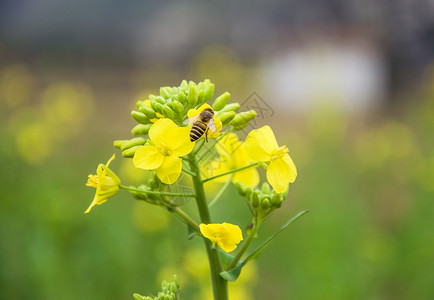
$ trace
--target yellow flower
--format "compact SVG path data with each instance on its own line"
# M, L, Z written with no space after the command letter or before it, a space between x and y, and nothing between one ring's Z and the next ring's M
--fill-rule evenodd
M100 164L98 166L96 175L89 175L86 185L92 187L96 188L96 192L93 201L85 212L85 213L89 213L92 208L96 205L100 205L105 202L106 202L108 198L118 193L119 189L120 181L119 179L108 167L111 162L115 157L114 154L109 160L106 165Z
M224 222L226 223L220 224L200 224L200 230L203 236L207 238L212 242L214 246L218 246L226 252L230 252L235 250L237 244L243 239L241 230L239 226L228 223Z
M222 129L222 124L219 118L214 113L213 120L214 121L216 128L216 132L212 132L211 130L208 130L207 135L208 138L215 138L219 136L220 136L220 132ZM197 109L190 109L187 114L188 118L190 118L199 114L204 110L208 108L209 109L213 109L206 103L199 108ZM204 138L204 134L203 136L200 138Z
M185 127L179 127L170 119L163 118L156 121L149 130L149 137L152 145L146 145L138 148L134 156L133 160L135 167L147 170L155 170L158 177L163 183L172 184L179 178L182 168L182 160L180 157L188 154L193 150L194 144L190 140L189 136L190 130Z
M248 153L253 160L260 162L268 163L267 174L267 179L277 193L282 193L286 191L288 184L295 181L297 174L296 168L292 160L288 154L289 150L286 146L279 147L272 130L268 125L261 128L251 131L246 138L245 143L245 147Z
M243 144L238 139L237 135L233 133L229 133L220 140L216 145L216 149L220 156L219 159L210 162L204 161L208 166L202 168L204 175L208 177L220 174L228 171L246 166L254 162L252 160L249 156ZM253 167L234 173L232 178L232 182L240 181L244 185L254 187L259 184L259 175L256 169ZM220 177L214 180L221 182L225 182L230 175Z
M157 117L158 118L151 119L149 120L153 123L155 123L158 119L163 118L165 117L161 114L157 112L155 112ZM148 99L143 101L148 107L152 108L151 105L151 101Z

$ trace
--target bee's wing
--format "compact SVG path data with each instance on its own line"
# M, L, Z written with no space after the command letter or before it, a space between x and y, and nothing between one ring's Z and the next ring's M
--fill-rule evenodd
M183 121L183 124L188 124L193 123L198 120L199 116L199 115L200 114L196 115L186 119L186 120Z
M213 132L216 132L217 131L215 123L213 118L212 117L207 125L209 129Z

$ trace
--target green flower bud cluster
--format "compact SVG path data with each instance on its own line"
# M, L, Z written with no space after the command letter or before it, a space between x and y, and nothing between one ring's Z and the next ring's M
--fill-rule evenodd
M180 290L180 283L178 277L174 274L171 282L162 281L162 285L161 290L155 297L146 296L142 296L136 293L133 296L135 300L174 300L178 299L178 297Z
M251 206L256 212L259 217L264 217L270 214L274 210L281 207L283 202L287 196L288 190L284 193L276 193L274 189L273 190L267 182L263 183L260 189L256 188L254 189L248 186L244 186L241 182L236 182L235 185L239 194L247 199L247 200Z
M133 128L132 133L134 135L142 135L148 133L150 126L155 120L163 117L171 119L180 125L186 118L186 114L189 109L198 107L212 98L214 93L214 85L208 78L202 82L196 83L192 81L188 82L184 79L178 87L168 87L170 86L161 87L159 95L152 94L148 95L148 101L138 101L137 104L138 111L132 111L131 115L139 124Z

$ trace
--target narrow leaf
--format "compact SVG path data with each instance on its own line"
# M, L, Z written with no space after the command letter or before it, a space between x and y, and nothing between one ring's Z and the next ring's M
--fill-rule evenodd
M290 220L282 227L270 237L259 247L254 251L246 258L245 262L252 259L256 259L262 252L265 248L278 234L291 225L302 216L310 211L311 210L307 210L301 212L294 217Z
M218 252L221 260L223 269L225 269L230 263L233 259L234 257L233 255L226 252L219 248L218 247Z
M220 276L226 280L230 281L231 282L236 281L239 276L243 267L247 261L239 261L237 265L235 267L228 271L224 271L220 273Z

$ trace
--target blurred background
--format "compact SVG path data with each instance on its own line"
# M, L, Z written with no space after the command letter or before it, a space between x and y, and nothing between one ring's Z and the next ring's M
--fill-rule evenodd
M145 294L157 291L162 279L169 280L174 272L181 278L183 299L210 299L210 286L202 242L197 238L187 242L185 228L163 211L132 199L127 193L121 193L87 215L82 214L93 198L94 190L85 187L87 176L116 152L113 168L126 184L138 184L148 173L138 171L111 145L114 139L129 139L135 123L130 114L139 98L166 85L179 85L182 79L198 81L208 78L216 85L216 96L227 90L246 109L255 108L259 113L254 127L270 124L274 130L280 145L286 144L298 169L298 176L283 207L263 225L258 240L264 240L300 210L312 209L307 216L277 237L256 262L249 265L231 288L232 299L434 299L434 279L434 2L429 0L362 1L352 0L282 0L239 2L222 1L29 1L0 1L0 299L131 299L134 292ZM230 221L245 227L249 220L246 207L233 188L217 206L213 215L215 222ZM195 206L189 202L184 209L194 213Z

